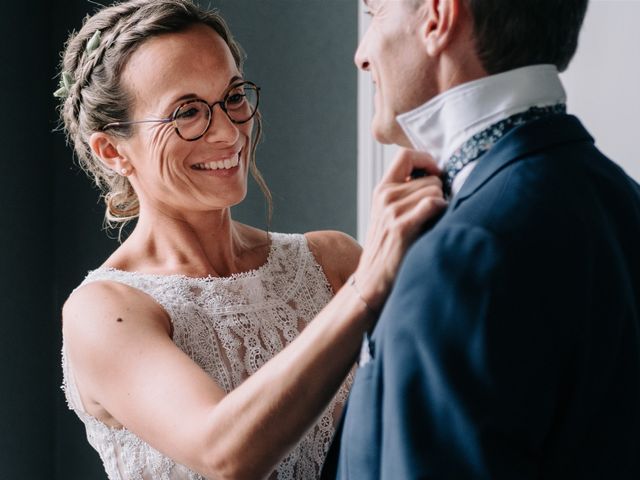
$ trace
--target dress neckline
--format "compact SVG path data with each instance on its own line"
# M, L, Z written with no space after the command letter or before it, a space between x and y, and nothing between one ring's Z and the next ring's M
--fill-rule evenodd
M113 267L99 267L88 272L88 276L105 272L134 277L153 279L171 279L180 281L211 284L218 282L222 283L229 282L257 277L261 275L270 268L273 263L279 241L282 237L288 234L279 234L272 232L268 232L270 242L268 255L264 263L257 267L243 272L239 272L226 276L221 276L209 275L200 277L196 277L183 274L158 274L124 270Z

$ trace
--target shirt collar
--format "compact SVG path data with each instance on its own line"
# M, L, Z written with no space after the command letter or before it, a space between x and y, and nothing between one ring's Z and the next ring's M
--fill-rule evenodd
M547 106L566 102L566 94L559 77L557 68L553 65L533 65L486 77L457 86L435 97L425 104L413 110L398 116L397 120L416 150L427 152L436 160L441 169L447 160L463 142L491 125L512 115L526 110L533 106Z

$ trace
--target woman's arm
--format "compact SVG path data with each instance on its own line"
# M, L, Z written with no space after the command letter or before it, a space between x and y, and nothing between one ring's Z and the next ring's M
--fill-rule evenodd
M67 302L63 311L65 345L84 404L98 403L118 422L164 454L209 478L261 478L267 475L304 434L332 398L353 362L363 331L370 322L365 317L366 311L358 299L343 289L293 343L228 395L196 364L172 342L167 316L151 297L130 287L110 282L95 282L78 289Z
M401 257L412 236L416 234L425 220L440 212L444 206L439 180L434 177L406 181L413 167L431 167L427 161L406 154L398 159L376 194L374 222L356 273L367 306L353 288L342 288L299 337L228 395L171 341L168 316L149 296L129 287L109 282L96 282L80 288L71 297L63 310L65 343L83 400L100 404L113 418L167 456L210 478L261 478L269 474L281 459L299 440L327 405L353 364L362 336L376 321L370 309L379 307L385 298Z

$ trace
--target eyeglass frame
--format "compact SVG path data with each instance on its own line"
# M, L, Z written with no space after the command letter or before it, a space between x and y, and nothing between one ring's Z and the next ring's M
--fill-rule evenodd
M214 113L213 108L219 104L221 109L232 123L239 125L249 122L257 113L260 99L260 87L250 81L242 81L231 85L226 89L222 100L214 102L210 104L205 100L200 98L193 98L182 103L175 109L170 117L163 119L148 119L132 121L116 122L109 123L100 129L104 131L112 127L119 127L143 123L174 123L174 128L177 134L182 140L190 142L198 140L204 136L208 131L212 123ZM206 104L210 113L206 127L201 134L194 138L190 139L183 137L178 128L177 124L176 117L181 108L188 104L195 102L200 102ZM225 106L225 104L232 90L245 85L249 85L256 91L256 102L254 111L248 119L241 121L237 121L231 118Z

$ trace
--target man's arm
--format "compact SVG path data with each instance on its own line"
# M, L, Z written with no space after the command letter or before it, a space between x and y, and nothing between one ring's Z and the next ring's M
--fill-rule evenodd
M519 479L536 478L540 452L554 415L556 387L560 373L556 370L558 351L551 318L542 318L535 300L544 284L531 291L536 279L525 261L521 262L492 235L480 229L456 227L432 233L429 240L418 242L409 253L385 311L386 324L377 347L382 359L384 391L382 405L381 477L385 479L410 478L457 479Z

